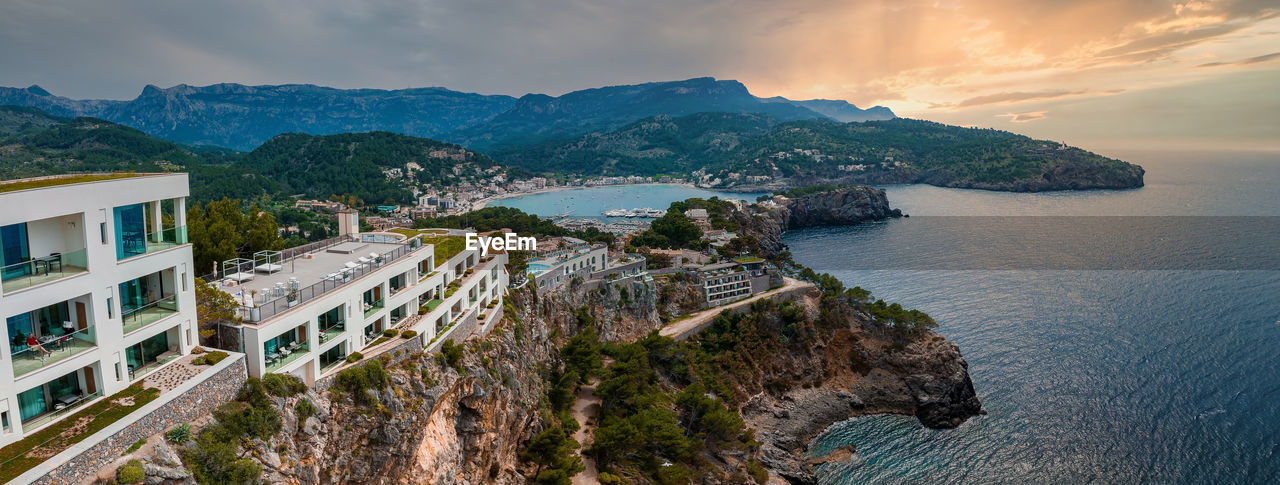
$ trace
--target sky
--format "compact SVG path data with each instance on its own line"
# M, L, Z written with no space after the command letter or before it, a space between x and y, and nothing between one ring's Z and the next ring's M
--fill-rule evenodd
M75 98L131 99L145 86L229 82L249 84L307 83L344 88L394 88L442 86L461 91L515 95L532 92L556 95L591 87L708 76L742 81L756 96L843 99L863 107L883 104L903 116L963 125L998 128L1093 148L1280 149L1280 1L1044 0L817 1L813 0L444 0L422 1L360 0L0 0L0 85L22 87L37 84L55 94Z

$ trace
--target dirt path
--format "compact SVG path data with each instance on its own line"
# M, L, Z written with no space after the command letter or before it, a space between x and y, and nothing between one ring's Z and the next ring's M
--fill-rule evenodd
M594 419L598 414L601 399L593 393L599 383L599 379L593 378L589 383L580 387L577 394L576 399L571 409L572 417L579 422L579 428L572 437L581 445L579 452L585 467L584 471L572 477L572 484L577 485L589 485L598 483L597 479L598 471L593 459L582 452L593 439L596 424ZM588 424L589 419L593 424Z
M660 335L670 337L677 340L681 340L698 331L705 325L725 310L741 307L763 298L768 298L783 292L805 287L813 287L811 283L787 277L784 277L784 283L782 287L767 291L753 297L728 304L707 309L693 314L689 317L672 323L659 330Z

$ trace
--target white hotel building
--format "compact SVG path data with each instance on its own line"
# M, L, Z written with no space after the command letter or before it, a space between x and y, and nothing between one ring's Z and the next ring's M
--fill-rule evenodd
M185 201L188 194L187 174L155 174L73 183L81 179L53 177L52 185L18 191L0 184L0 317L5 319L0 356L0 445L12 443L90 402L122 390L171 360L189 352L195 341L195 308L192 251L185 235Z
M368 355L370 347L378 342L384 330L416 331L424 344L449 337L455 329L489 328L497 320L508 281L505 253L493 253L482 259L479 250L462 250L438 262L433 244L422 243L422 236L409 237L392 233L358 234L354 211L340 213L338 238L274 254L269 252L251 260L225 263L217 278L218 286L242 302L243 342L249 376L260 377L267 373L290 373L312 386L321 377L334 373L353 351Z

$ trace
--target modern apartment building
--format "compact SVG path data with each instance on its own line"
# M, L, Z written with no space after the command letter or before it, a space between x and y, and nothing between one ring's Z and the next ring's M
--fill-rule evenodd
M586 280L594 273L605 270L607 266L607 247L602 244L590 245L583 243L572 247L542 252L538 257L529 260L527 271L538 293L541 294L555 289L576 277Z
M224 262L216 284L242 303L243 340L249 375L259 377L267 373L291 373L309 384L337 369L348 355L373 345L385 330L416 331L426 343L451 332L457 324L475 324L485 309L500 305L509 280L505 271L506 253L498 253L482 258L478 249L446 254L438 261L434 244L424 243L421 235L410 237L394 233L348 234L291 251L261 254L258 258ZM487 312L492 320L496 312Z
M704 307L712 307L746 298L782 284L783 280L780 274L759 258L742 258L731 262L711 264L686 268L693 276L696 284L702 290Z
M195 308L192 251L186 237L185 207L188 191L187 174L140 174L136 175L48 177L0 184L0 317L5 318L0 353L0 445L11 443L57 420L84 405L128 387L166 363L189 352L195 341Z

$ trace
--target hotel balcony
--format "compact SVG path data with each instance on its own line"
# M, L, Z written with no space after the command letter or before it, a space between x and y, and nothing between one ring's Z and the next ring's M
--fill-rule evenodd
M165 250L188 242L186 225L172 225L164 227L165 219L172 219L175 210L182 210L181 206L174 208L176 200L155 201L114 208L113 213L115 241L117 260L122 260L133 257Z
M51 366L97 346L95 327L89 327L84 329L61 335L42 338L43 342L37 347L29 347L25 345L15 345L11 343L12 365L15 378L43 368Z
M92 316L90 295L85 295L70 299L30 311L7 316L5 320L6 325L0 333L9 341L14 377L21 376L58 363L97 346L97 337Z
M0 286L3 292L7 293L87 272L88 264L83 218L82 214L73 214L0 227Z
M123 333L128 334L146 327L167 317L178 313L176 294L156 301L146 303L133 309L126 309L122 314Z

